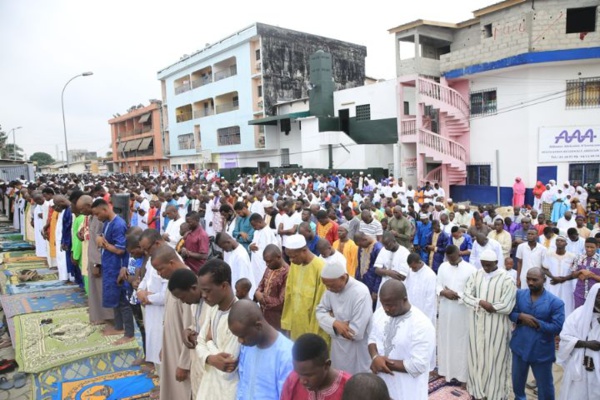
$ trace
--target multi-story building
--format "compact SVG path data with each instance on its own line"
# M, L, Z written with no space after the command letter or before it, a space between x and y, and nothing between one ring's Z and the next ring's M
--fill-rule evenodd
M270 146L263 125L249 125L247 121L274 116L278 104L309 97L309 56L317 50L324 50L331 54L333 59L333 73L336 89L344 89L364 85L366 48L363 46L259 23L255 24L199 51L183 57L176 63L158 72L162 88L165 137L169 138L171 165L177 168L216 167L222 168L256 166Z
M148 106L132 106L125 115L119 115L108 121L111 127L112 155L114 171L126 173L157 172L169 168L169 159L164 155L168 153L168 142L163 135L162 126L162 111L161 102L153 99Z
M89 151L85 149L70 149L69 152L69 163L78 162L76 161L94 160L98 158L97 153L98 152L93 151Z
M598 14L598 0L505 0L475 11L474 18L457 24L418 20L390 29L396 39L397 71L399 86L400 151L404 166L415 165L417 173L412 183L440 180L447 187L452 184L452 198L477 198L481 201L509 203L512 186L516 177L521 177L530 189L539 180L543 182L553 179L560 181L598 182L600 178L600 29ZM404 99L412 97L417 105L413 114L403 109ZM402 166L399 171L403 176L407 170Z

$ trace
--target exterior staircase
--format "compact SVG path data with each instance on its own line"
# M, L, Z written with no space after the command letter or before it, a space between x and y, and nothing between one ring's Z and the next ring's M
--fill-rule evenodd
M422 115L401 120L401 127L400 138L403 143L416 143L417 154L425 157L426 162L440 165L427 173L421 171L418 178L422 185L427 181L440 183L449 194L449 185L464 184L467 176L468 151L458 140L468 143L468 135L470 131L469 122L469 104L460 93L449 87L423 77L416 77L415 82L418 107L430 106L439 111L439 133L432 132L429 118Z

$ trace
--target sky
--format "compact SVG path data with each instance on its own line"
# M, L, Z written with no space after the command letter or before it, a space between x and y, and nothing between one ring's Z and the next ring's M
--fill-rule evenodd
M387 29L418 19L458 22L472 18L472 12L498 0L463 0L455 2L445 0L395 1L371 0L367 2L352 0L305 0L297 2L232 0L221 2L178 0L161 1L153 0L0 0L0 98L0 126L12 137L10 129L21 126L16 132L16 142L27 156L42 151L63 159L65 146L61 108L61 91L70 78L87 71L94 72L92 76L75 78L67 87L63 96L69 149L86 149L104 156L110 149L110 128L107 121L116 113L124 114L131 105L148 104L149 99L160 99L160 85L156 72L178 61L183 54L189 54L257 22L264 23L359 44L367 46L366 75L380 79L392 79L395 74L395 55L393 35Z

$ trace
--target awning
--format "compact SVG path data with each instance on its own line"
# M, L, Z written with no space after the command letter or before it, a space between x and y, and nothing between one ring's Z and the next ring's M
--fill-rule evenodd
M124 148L126 144L126 142L122 142L118 144L117 153L121 154L124 150Z
M143 115L142 115L139 120L138 122L142 124L146 123L149 119L151 115L151 113L147 113Z
M144 151L148 149L153 140L153 137L146 137L148 138L143 138L141 143L138 148L138 151Z
M138 149L139 146L142 141L142 139L135 139L127 142L126 143L124 150L126 152L134 151Z
M248 125L277 125L278 121L285 119L295 120L299 118L310 117L310 111L305 111L303 112L299 112L267 117L259 119L255 119L248 121Z

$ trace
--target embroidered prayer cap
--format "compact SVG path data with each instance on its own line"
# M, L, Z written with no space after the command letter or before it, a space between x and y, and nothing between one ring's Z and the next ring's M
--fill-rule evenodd
M459 205L458 208L460 210L465 210L466 209L465 205Z
M287 248L292 250L299 249L306 247L307 245L305 237L300 234L293 234L295 235L290 235L284 238L284 246Z
M497 255L496 254L493 250L489 249L486 249L481 255L480 260L483 261L498 261Z
M321 273L321 277L327 279L336 279L342 276L347 273L346 268L346 264L338 258L330 261L326 261L325 267L323 269Z

